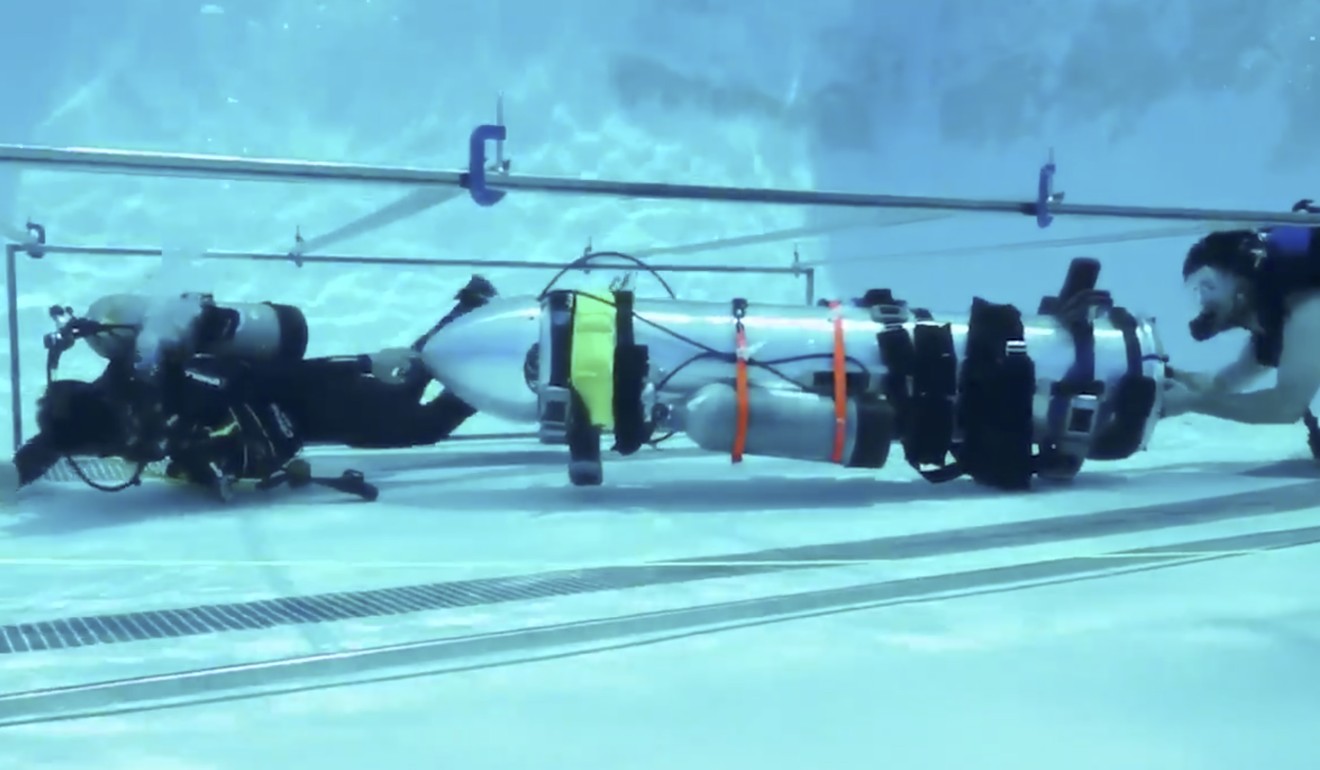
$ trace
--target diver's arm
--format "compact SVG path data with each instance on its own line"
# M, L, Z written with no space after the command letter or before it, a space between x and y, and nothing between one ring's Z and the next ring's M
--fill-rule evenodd
M1191 372L1182 370L1170 369L1169 378L1183 384L1195 391L1206 393L1218 392L1225 393L1239 392L1265 373L1268 369L1257 360L1253 343L1249 339L1237 358L1217 372Z
M1315 348L1320 342L1320 294L1307 297L1295 306L1284 324L1282 352L1277 370L1277 382L1274 387L1246 393L1236 393L1213 390L1203 392L1191 411L1223 419L1250 424L1289 424L1301 419L1320 388L1320 357Z
M1249 339L1235 360L1213 375L1208 390L1215 392L1228 393L1239 392L1260 378L1269 369L1257 360L1254 343Z

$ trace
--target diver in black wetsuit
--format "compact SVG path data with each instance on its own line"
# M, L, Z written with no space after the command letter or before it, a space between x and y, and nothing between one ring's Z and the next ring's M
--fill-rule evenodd
M1258 230L1221 231L1208 235L1190 249L1184 261L1182 276L1198 301L1201 310L1189 329L1194 339L1206 340L1228 329L1244 329L1251 335L1239 357L1216 372L1171 371L1164 396L1164 416L1195 413L1248 424L1287 424L1303 418L1320 388L1320 356L1315 355L1320 339L1320 229L1307 227L1275 227ZM1273 386L1249 391L1245 389L1272 368L1277 376Z
M409 348L368 355L304 359L299 356L256 361L234 356L198 354L161 366L152 379L141 378L131 357L115 357L96 381L59 380L52 382L39 403L39 432L17 450L0 498L39 478L62 457L77 455L113 456L141 464L168 460L167 474L212 489L225 498L234 480L321 482L374 500L374 489L347 473L339 479L313 479L305 467L290 464L307 444L336 444L359 448L403 447L430 444L444 440L476 410L447 391L426 403L419 402L431 378L416 356L423 346L454 319L487 302L497 292L489 282L477 275L457 295L457 306Z

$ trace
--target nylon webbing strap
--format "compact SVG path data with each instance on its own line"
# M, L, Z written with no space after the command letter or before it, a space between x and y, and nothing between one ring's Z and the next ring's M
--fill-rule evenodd
M841 303L836 300L830 303L833 319L833 387L835 422L835 427L832 462L842 464L846 440L847 394L846 348Z
M734 320L735 340L736 394L736 425L731 457L732 463L741 463L745 451L749 418L748 346L744 321L748 304L745 299L737 298L732 301L732 312Z

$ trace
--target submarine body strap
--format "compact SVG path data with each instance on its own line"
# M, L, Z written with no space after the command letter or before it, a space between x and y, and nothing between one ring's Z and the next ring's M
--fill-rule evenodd
M833 346L832 367L835 426L832 462L842 465L846 441L847 417L847 357L841 304L838 300L830 301L833 327Z
M748 365L749 351L744 321L748 305L747 300L743 298L735 298L732 302L732 313L734 321L735 339L735 371L736 413L735 432L731 456L731 461L736 464L742 461L746 446L749 418L749 388Z

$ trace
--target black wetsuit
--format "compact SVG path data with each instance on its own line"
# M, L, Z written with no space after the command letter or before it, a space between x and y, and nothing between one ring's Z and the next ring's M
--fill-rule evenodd
M1261 329L1250 334L1256 360L1266 367L1277 368L1283 347L1283 328L1288 316L1288 302L1297 293L1320 290L1320 228L1282 226L1255 230L1230 230L1213 233L1198 241L1189 251L1183 266L1184 279L1199 267L1210 266L1244 278L1250 286L1252 306Z
M42 408L41 431L21 447L14 457L22 485L37 480L64 455L118 456L135 463L170 460L170 473L205 485L219 477L263 479L280 470L308 444L335 444L363 448L407 447L441 442L476 411L447 391L426 403L419 402L430 379L418 365L400 385L383 381L369 374L369 359L363 357L317 358L275 363L255 363L233 358L195 356L183 364L163 370L153 384L144 383L124 364L112 363L94 383L59 382L57 404L48 398Z
M14 457L22 486L37 480L64 455L118 456L135 463L169 460L169 473L205 485L220 479L267 479L281 470L307 445L328 444L362 448L397 448L433 444L446 438L477 410L447 391L426 403L419 402L432 378L416 360L397 384L373 377L368 355L304 359L299 357L260 362L201 354L165 368L149 379L137 376L127 361L112 361L94 382L56 381L48 389L39 412L39 433L21 446ZM497 293L488 280L476 275L455 295L456 306L410 347L419 353L430 338L456 318L484 304Z
M1250 230L1235 230L1212 233L1199 241L1189 250L1183 266L1184 278L1203 266L1211 266L1246 279L1249 283L1253 308L1260 328L1250 332L1254 359L1263 367L1278 368L1283 350L1284 328L1289 315L1289 302L1298 293L1320 290L1320 228L1288 226ZM1309 407L1303 415L1309 448L1313 456L1320 461L1320 421ZM1303 210L1304 201L1293 208L1294 212ZM1309 213L1320 213L1307 206Z

